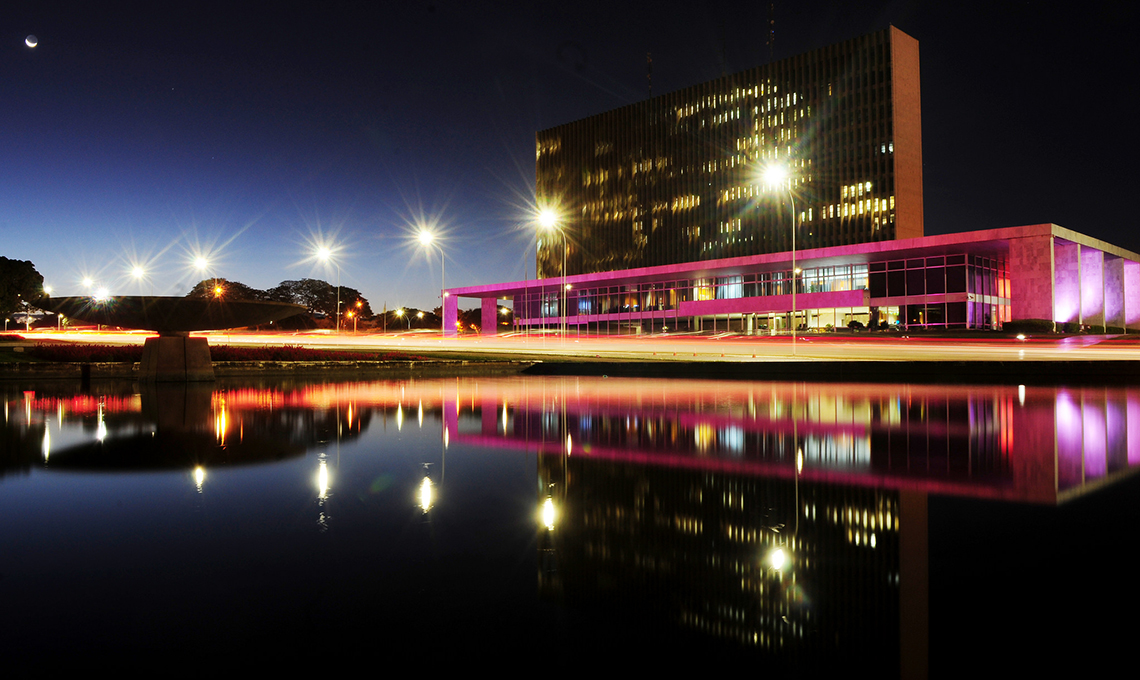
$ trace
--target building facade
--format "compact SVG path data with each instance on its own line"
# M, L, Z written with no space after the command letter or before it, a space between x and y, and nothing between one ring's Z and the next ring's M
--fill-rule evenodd
M1012 320L1077 325L1103 332L1140 331L1140 255L1050 223L944 235L798 250L794 268L792 253L784 252L452 289L445 299L445 321L454 329L459 297L482 298L484 332L495 333L499 299L513 301L515 327L522 329L563 326L575 333L630 333L687 330L775 333L791 330L823 331L857 322L871 328L999 329Z
M792 251L794 215L796 248L816 248L923 236L921 121L918 42L894 27L536 133L536 196L539 207L556 215L555 228L539 236L537 273L542 278ZM781 166L788 179L777 182L765 178L766 169Z

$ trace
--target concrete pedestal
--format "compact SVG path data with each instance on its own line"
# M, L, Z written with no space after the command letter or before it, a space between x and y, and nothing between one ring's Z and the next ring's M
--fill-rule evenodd
M140 380L148 382L203 382L215 380L209 347L206 338L192 338L187 335L173 334L163 334L155 338L149 338L145 341L140 371Z

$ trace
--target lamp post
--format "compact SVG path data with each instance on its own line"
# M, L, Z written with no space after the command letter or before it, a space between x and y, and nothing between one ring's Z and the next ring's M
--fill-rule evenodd
M774 164L765 169L764 178L769 186L778 186L787 181L787 189L791 208L792 226L791 234L792 238L792 278L791 282L792 294L791 324L792 342L792 355L796 356L796 337L797 331L796 298L797 278L798 270L796 264L796 233L797 229L795 208L791 182L786 169L782 165Z
M423 246L428 247L434 246L438 249L441 255L441 335L446 336L446 329L445 306L447 294L445 288L445 267L446 259L445 254L441 246L436 241L436 235L426 229L421 229L418 239Z
M331 260L335 265L337 270L337 300L336 317L337 321L336 332L340 334L341 316L341 299L340 270L339 262L334 259L332 251L329 246L319 246L317 252L317 257L327 265Z
M560 335L564 337L566 321L566 261L567 247L565 230L558 223L558 216L552 209L545 209L540 212L539 219L540 226L549 232L557 230L561 237L563 247L560 292L560 318L559 325Z

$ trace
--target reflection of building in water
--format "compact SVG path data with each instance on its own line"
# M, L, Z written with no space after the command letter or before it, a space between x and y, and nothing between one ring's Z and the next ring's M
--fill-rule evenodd
M927 492L1056 504L1127 471L1127 441L1140 435L1140 392L1131 389L767 384L565 379L508 386L483 383L477 395L466 393L444 413L481 412L478 419L449 418L460 440L498 448L540 449L538 503L550 496L558 518L553 529L539 527L540 590L547 595L640 620L677 622L721 640L777 653L779 659L831 662L822 655L849 652L900 660L901 667L923 666L927 655ZM786 550L790 566L776 572L767 561L777 547Z
M900 581L900 504L898 492L729 473L646 465L580 456L540 456L540 487L551 483L558 492L560 522L545 540L557 556L557 575L539 574L546 595L561 595L572 603L617 611L636 611L639 619L675 623L736 644L776 652L787 658L845 649L889 659L899 659ZM778 571L771 562L776 550L782 550L788 559ZM924 608L925 601L908 604Z
M458 429L465 441L501 448L536 448L553 453L570 441L574 456L714 471L833 482L1022 501L1055 503L1094 487L1140 461L1140 436L1140 390L1129 388L1074 388L768 383L679 381L558 379L523 383L481 383L479 393L456 401L459 410L482 411L476 427ZM794 464L797 450L802 453L799 470Z
M550 378L464 379L435 381L397 381L262 388L227 386L200 399L185 397L201 417L196 420L178 411L177 428L206 430L226 446L258 432L303 447L362 434L376 416L400 429L410 422L422 428L424 415L444 418L452 435L497 448L560 448L569 436L574 455L788 478L793 475L793 441L802 453L801 481L845 479L855 483L997 498L1057 502L1124 471L1140 457L1140 391L1133 388L1019 388L1015 387L815 384ZM5 433L36 430L34 447L20 434L8 449L40 460L40 449L67 446L62 423L79 421L86 440L151 433L161 414L128 389L97 395L10 390L3 396ZM14 458L5 467L21 466Z

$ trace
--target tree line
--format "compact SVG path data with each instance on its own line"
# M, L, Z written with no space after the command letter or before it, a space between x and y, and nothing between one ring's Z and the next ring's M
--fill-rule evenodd
M357 289L347 286L338 287L320 279L287 280L268 290L257 289L240 282L221 278L209 278L198 282L186 296L192 298L218 298L230 300L268 301L298 304L306 308L312 315L335 317L338 311L338 298L340 303L340 310L363 319L369 319L374 315L369 302Z

